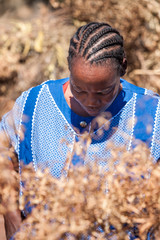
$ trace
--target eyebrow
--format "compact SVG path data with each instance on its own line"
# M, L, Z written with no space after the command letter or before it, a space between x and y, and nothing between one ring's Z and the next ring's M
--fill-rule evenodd
M74 88L78 88L76 89L82 90L80 87L75 85L71 80L70 78L70 82Z
M73 84L72 85L73 87L79 90L82 90L80 87Z

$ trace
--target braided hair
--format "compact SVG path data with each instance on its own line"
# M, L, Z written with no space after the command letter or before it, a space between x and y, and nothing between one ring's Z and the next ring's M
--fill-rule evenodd
M112 60L113 63L116 64L117 70L119 70L121 76L123 76L127 67L127 63L123 46L123 38L118 31L110 26L109 24L105 23L92 22L90 23L80 27L71 39L70 42L69 52L68 59L69 68L70 68L72 60L75 57L81 56L82 57L88 62L91 64L95 63L100 65L105 63L108 59Z

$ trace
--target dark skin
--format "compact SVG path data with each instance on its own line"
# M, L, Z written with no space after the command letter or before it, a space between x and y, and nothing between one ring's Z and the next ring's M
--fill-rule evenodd
M103 65L98 65L94 64L86 63L85 59L81 57L76 57L71 64L70 71L70 83L65 93L65 97L68 104L75 113L82 116L98 116L100 113L105 111L112 103L119 93L121 91L122 87L120 83L120 75L113 65L109 62Z

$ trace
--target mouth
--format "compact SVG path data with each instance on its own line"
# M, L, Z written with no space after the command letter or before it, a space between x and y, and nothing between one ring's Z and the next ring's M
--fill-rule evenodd
M86 110L90 115L94 115L93 116L98 114L100 112L100 108L96 107L86 107Z

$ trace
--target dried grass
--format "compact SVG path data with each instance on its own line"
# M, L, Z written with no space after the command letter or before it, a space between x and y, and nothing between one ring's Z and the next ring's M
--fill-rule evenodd
M0 62L1 66L0 75L0 95L6 95L15 100L19 96L21 92L46 80L51 79L63 78L69 75L68 72L67 59L69 40L76 28L70 24L68 19L65 15L63 10L53 13L43 5L41 5L37 14L32 13L32 18L27 20L16 19L12 16L8 17L5 14L0 20L1 35L0 44Z
M58 179L51 176L48 169L34 171L32 166L22 166L23 195L18 202L19 182L19 178L8 158L15 162L13 149L10 149L6 137L3 142L3 133L1 139L2 146L0 150L0 167L1 171L0 182L0 215L19 208L22 210L28 202L32 208L32 213L28 215L25 221L23 221L20 229L15 236L15 240L26 239L42 240L46 239L50 240L67 239L68 235L72 239L87 239L89 235L91 239L116 239L121 240L128 239L128 232L138 235L140 240L145 240L149 230L152 235L151 240L154 234L156 240L160 238L160 167L159 163L154 163L149 151L143 143L138 146L131 152L127 152L125 148L118 148L111 144L106 146L111 150L112 156L107 164L107 172L99 163L100 159L96 159L92 165L87 164L83 166L74 167L71 163L71 159L66 159L65 175ZM80 142L87 148L91 142L90 134L85 133L82 137ZM82 149L77 145L74 149L78 155L84 157ZM103 118L101 117L98 122L99 126L103 125Z
M19 189L19 178L18 174L14 171L11 162L7 159L9 158L13 158L14 152L13 154L13 149L7 149L0 147L0 168L1 172L0 177L0 215L18 209L18 205L19 193L18 195Z
M0 97L0 104L1 108L0 113L0 121L2 117L5 113L6 113L11 110L14 104L14 101L6 97Z
M159 67L160 69L160 45L159 41L160 29L160 13L159 15L160 3L158 0L145 0L139 1L125 0L121 1L115 0L99 0L95 1L89 0L49 0L50 4L53 8L53 12L43 4L39 4L35 5L34 10L28 7L18 9L14 16L5 14L0 20L1 33L0 46L0 62L1 66L0 75L0 94L9 96L14 99L18 97L20 93L30 87L38 84L47 79L56 79L65 77L69 75L67 61L69 40L79 26L90 21L104 21L109 23L118 29L124 37L126 50L128 61L128 71L125 78L131 82L139 86L148 88L160 93ZM30 17L22 19L27 13ZM21 19L19 16L19 12L21 12ZM9 85L14 87L14 90Z
M87 239L88 234L93 239L116 239L120 240L128 239L128 235L127 231L138 233L140 239L144 240L149 230L155 235L157 240L160 235L160 164L154 164L149 156L149 151L145 145L140 145L130 153L123 149L113 149L112 153L113 157L110 163L107 173L99 166L98 161L93 165L80 166L76 168L72 166L69 170L67 178L65 177L58 179L51 177L47 169L42 173L39 169L36 173L29 167L25 168L23 175L23 179L25 183L25 188L21 208L23 208L26 202L30 201L30 205L34 207L32 214L28 216L21 229L16 235L16 239L36 239L40 240L45 239L67 239L68 235L72 239ZM111 224L115 229L110 228Z
M149 156L149 150L141 144L134 151L129 153L122 149L113 149L111 163L108 171L104 172L98 165L98 161L92 166L70 167L67 178L56 179L50 176L47 169L42 173L39 169L36 173L29 167L24 168L23 179L26 185L20 207L22 208L28 200L35 206L32 212L24 222L21 230L16 234L16 239L66 239L66 235L70 233L70 239L80 239L89 235L94 239L104 239L107 235L108 239L128 239L126 231L137 231L140 239L144 240L149 229L154 233L156 239L160 238L160 163L154 164ZM1 78L1 94L7 94L11 96L11 92L7 89L8 83L17 84L17 92L12 93L14 98L22 91L28 87L48 78L56 78L67 74L66 58L69 39L77 26L92 20L106 21L120 30L125 40L125 45L128 57L129 65L127 78L138 85L159 91L160 87L159 81L160 51L159 39L160 29L159 1L142 0L141 2L128 0L119 1L115 0L106 1L102 0L94 1L67 0L61 1L49 0L54 8L61 8L68 7L75 26L65 25L66 20L64 12L57 17L47 10L42 11L43 21L39 16L34 18L30 22L13 19L7 23L1 19L0 25L1 29L0 50ZM18 203L18 177L7 158L13 158L13 150L7 147L0 150L0 167L1 171L0 182L0 214L17 209ZM110 229L110 225L114 225L116 229ZM104 232L98 230L99 225ZM138 228L133 230L133 225Z

